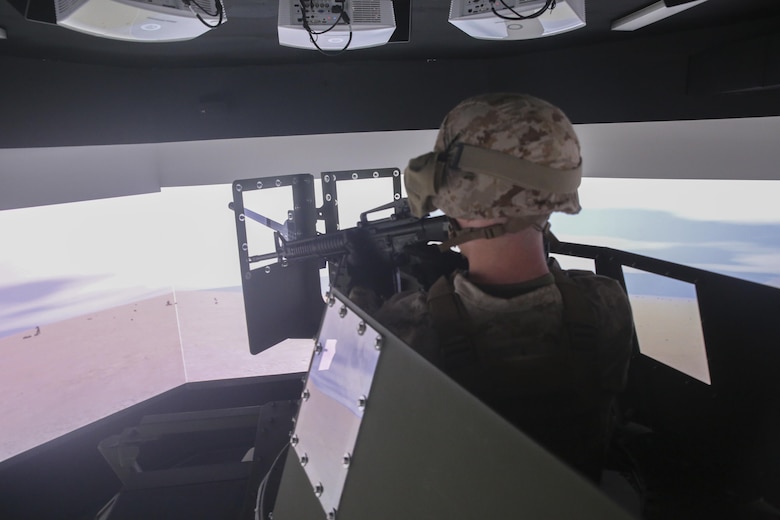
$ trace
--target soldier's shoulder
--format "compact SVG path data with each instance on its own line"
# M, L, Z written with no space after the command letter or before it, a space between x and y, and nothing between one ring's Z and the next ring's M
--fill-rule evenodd
M429 323L427 297L426 293L419 291L408 291L396 294L384 303L375 315L377 320L391 328L395 325L403 324L409 326L425 325Z
M589 271L569 270L565 272L569 278L583 290L591 302L599 309L603 309L608 316L612 319L621 318L630 319L631 315L630 306L627 294L618 281L609 277L595 274Z
M435 359L438 352L438 335L433 325L428 306L427 294L419 291L400 293L387 300L375 315L377 321L387 328L416 351L431 361Z

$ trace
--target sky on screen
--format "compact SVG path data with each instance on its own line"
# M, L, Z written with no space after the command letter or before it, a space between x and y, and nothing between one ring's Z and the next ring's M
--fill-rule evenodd
M160 193L4 211L0 213L0 227L4 251L0 259L0 337L64 319L171 291L240 287L234 215L227 207L233 196L229 184L165 189ZM780 287L780 213L774 201L780 200L780 181L733 181L608 179L586 178L579 192L584 209L579 216L553 215L553 231L563 240L617 248L778 287ZM353 226L359 212L383 203L387 189L367 194L363 183L360 192L348 198L341 192L342 227ZM284 195L251 201L250 209L282 221L291 204ZM647 283L647 291L660 290ZM636 287L642 290L641 277Z

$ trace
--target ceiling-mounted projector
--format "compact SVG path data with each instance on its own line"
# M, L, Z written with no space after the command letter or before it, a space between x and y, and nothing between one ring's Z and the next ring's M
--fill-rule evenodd
M551 4L552 9L547 9L537 17L529 18L522 18L531 16L543 9L547 3L545 0L501 0L496 1L486 0L452 0L450 9L449 22L476 39L507 40L515 40L530 39L554 35L580 28L585 26L585 0L557 0Z
M305 49L328 51L337 51L379 46L387 43L395 30L396 26L392 0L280 0L278 15L278 35L280 45Z
M144 42L167 42L193 39L225 21L225 14L220 0L119 0L55 0L55 7L57 24L70 29L100 37L120 40Z

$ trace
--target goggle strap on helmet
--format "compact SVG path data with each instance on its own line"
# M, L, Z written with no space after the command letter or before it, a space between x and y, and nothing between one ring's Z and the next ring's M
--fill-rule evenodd
M513 233L521 231L527 228L532 227L544 234L548 232L550 227L549 220L549 215L538 215L527 217L515 217L508 220L504 223L500 223L478 228L461 228L454 219L450 219L450 238L438 246L440 251L444 252L449 250L451 247L462 244L469 241L480 239L492 239L509 233Z
M453 143L445 152L430 152L411 160L404 173L404 178L412 214L421 217L437 208L431 201L444 183L447 169L456 169L499 178L513 185L554 193L569 193L577 191L581 180L581 163L573 169L563 170L542 165L504 153L461 143Z
M565 170L548 167L501 152L457 142L449 151L447 164L449 168L458 169L482 175L492 176L525 188L561 194L575 192L580 185L582 172L582 162L574 168Z
M436 209L431 199L438 191L442 184L445 170L445 155L437 152L430 152L411 160L404 173L404 181L408 196L409 205L412 215L420 218Z

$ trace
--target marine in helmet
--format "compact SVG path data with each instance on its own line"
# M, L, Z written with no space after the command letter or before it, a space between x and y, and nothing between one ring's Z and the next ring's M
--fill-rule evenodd
M376 318L467 389L586 477L598 480L614 420L616 396L624 388L633 339L633 321L626 293L615 280L588 272L563 272L555 261L547 258L544 241L552 211L576 214L581 210L577 192L581 177L580 145L572 124L559 108L529 95L500 93L476 96L460 103L444 118L433 151L410 161L404 176L412 213L421 217L438 208L451 219L451 237L442 249L458 245L470 267L442 278L428 290L396 294L376 312Z

